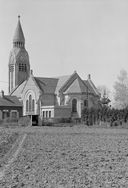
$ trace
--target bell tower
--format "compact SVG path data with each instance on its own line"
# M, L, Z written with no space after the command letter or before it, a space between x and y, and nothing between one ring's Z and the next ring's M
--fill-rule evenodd
M9 93L10 93L19 85L27 79L30 73L30 68L29 57L28 53L25 48L25 40L23 32L20 21L20 16L18 16L18 21L17 25L13 39L13 47L10 53L9 60L8 68L9 70Z

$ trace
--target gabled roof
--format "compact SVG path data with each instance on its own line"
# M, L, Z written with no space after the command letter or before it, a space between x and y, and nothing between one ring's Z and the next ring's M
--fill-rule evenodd
M75 72L77 71L74 71L74 73L68 77L68 78L63 84L63 86L62 84L59 90L60 91L65 90L67 86L68 86L77 78L75 77L79 75Z
M0 106L7 106L8 107L9 106L22 107L22 103L20 102L16 96L5 95L2 97L0 97Z
M62 76L54 78L38 77L34 77L37 84L41 90L45 93L53 94L57 94L59 90L65 83L68 79L69 79L70 75L65 75L67 76Z
M71 76L72 75L64 75L66 76L62 76L58 77L58 81L57 86L55 92L56 93L58 93L61 87L68 81Z
M64 93L83 93L87 92L87 88L83 82L84 81L81 81L78 77L77 79L73 81L73 82Z
M66 81L61 87L59 90L60 92L71 93L82 93L89 92L90 94L90 89L88 88L86 84L80 77L76 71L73 71L75 72L71 75L69 77Z
M54 94L57 86L58 80L57 78L50 78L38 77L34 77L35 80L38 86L41 90L42 91L47 94Z
M58 94L59 92L70 93L85 93L87 92L96 95L98 95L97 89L96 88L92 82L93 81L83 80L81 79L79 75L75 72L71 75L62 76L54 78L40 77L34 77L33 75L33 78L36 83L38 88L45 94ZM13 94L19 97L25 87L27 83L27 80L26 80L14 90L11 94Z
M27 81L26 79L24 82L23 82L14 89L10 94L11 96L14 92L14 95L18 96L19 98L25 85Z

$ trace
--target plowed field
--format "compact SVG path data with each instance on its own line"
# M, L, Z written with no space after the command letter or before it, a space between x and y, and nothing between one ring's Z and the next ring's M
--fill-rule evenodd
M28 134L21 151L16 160L12 164L9 169L6 173L4 178L0 182L0 187L3 188L22 188L20 187L29 188L87 188L108 188L115 187L121 188L125 187L128 188L128 129L107 129L78 127L64 128L54 128L47 128L30 128L30 130L26 130L27 134Z

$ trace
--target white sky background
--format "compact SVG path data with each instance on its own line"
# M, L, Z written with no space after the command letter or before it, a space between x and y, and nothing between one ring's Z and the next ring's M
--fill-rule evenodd
M105 85L112 90L114 84L121 69L128 70L128 0L50 0L0 0L0 90L4 89L7 94L8 88L8 62L10 50L12 49L12 40L17 24L19 13L21 16L21 23L26 42L26 49L29 53L31 69L33 68L34 76L52 77L71 74L76 70L82 79L87 79L87 75L91 74L92 79L96 86L101 85Z

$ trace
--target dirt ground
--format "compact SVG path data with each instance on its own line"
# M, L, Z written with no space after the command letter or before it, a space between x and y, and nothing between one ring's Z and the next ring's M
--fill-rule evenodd
M128 129L95 128L88 128L84 126L76 126L72 127L38 127L20 128L10 129L10 131L18 132L27 133L27 136L25 140L22 148L18 156L7 171L4 177L0 182L0 188L22 188L20 187L29 188L101 188L112 188L110 187L124 188L124 187L128 188Z

